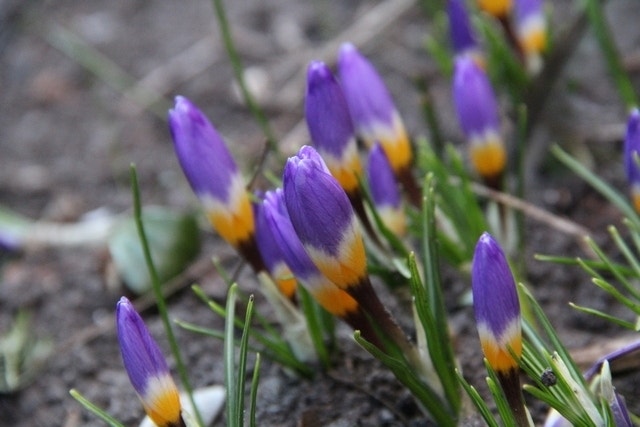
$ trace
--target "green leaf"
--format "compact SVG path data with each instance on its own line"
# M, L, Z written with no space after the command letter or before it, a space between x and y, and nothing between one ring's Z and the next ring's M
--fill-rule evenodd
M174 277L185 269L196 256L200 249L200 239L196 219L192 214L183 214L159 207L149 207L143 212L142 217L149 242L153 261L157 268L159 280L163 283ZM114 230L108 242L109 250L117 271L119 275L130 290L139 295L151 289L151 280L148 270L140 267L145 265L144 255L140 241L136 231L136 224L134 218L129 218L122 221Z

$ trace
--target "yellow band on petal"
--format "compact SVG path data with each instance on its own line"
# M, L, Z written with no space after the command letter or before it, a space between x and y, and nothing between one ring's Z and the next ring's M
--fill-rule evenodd
M511 9L512 5L512 0L478 0L479 7L486 12L494 16L499 17L506 17Z
M178 391L171 377L167 374L149 380L146 386L146 392L144 396L140 396L146 413L153 422L159 427L167 427L179 425L181 417L181 406Z
M321 250L307 246L306 248L309 255L312 260L321 273L341 289L346 289L359 283L366 275L366 257L363 240L359 233L349 233L341 244L337 255L331 255Z
M503 142L497 138L492 138L485 142L472 142L470 145L470 155L471 161L478 174L484 177L493 177L501 174L504 170L506 163L506 153Z
M356 311L358 306L357 301L344 291L336 287L326 287L324 288L312 291L312 295L321 306L330 313L339 317L343 317L352 312Z

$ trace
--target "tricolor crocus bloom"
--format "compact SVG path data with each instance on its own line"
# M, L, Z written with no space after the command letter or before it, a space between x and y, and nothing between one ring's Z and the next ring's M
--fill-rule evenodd
M458 57L455 62L453 82L453 100L459 123L469 143L470 157L471 162L478 173L489 184L495 187L499 187L506 162L506 150L500 130L500 122L496 98L488 78L484 71L469 57Z
M546 21L542 5L542 0L515 0L515 33L526 62L527 67L531 73L536 73L542 68L542 59L541 54L546 49L547 41L547 34Z
M403 209L401 196L398 190L398 185L386 155L378 143L376 144L370 152L367 167L367 177L373 201L376 207L376 210L387 228L394 233L398 235L404 235L406 228L406 216Z
M339 288L351 295L387 337L392 340L407 354L413 350L405 335L377 297L370 282L366 267L366 256L362 237L355 214L344 191L336 180L330 173L325 163L313 147L303 145L297 156L288 159L283 173L284 197L291 223L307 254L319 271ZM294 266L290 264L291 269L295 272Z
M340 288L345 289L358 284L367 277L365 251L362 237L356 217L346 194L338 182L332 175L317 151L312 146L302 146L297 156L289 158L285 166L283 177L284 193L287 210L294 228L308 254L320 271Z
M331 71L323 62L315 61L308 66L305 102L305 115L308 128L313 144L326 163L330 171L348 194L358 190L358 176L362 174L362 168L358 154L354 128L346 101L341 88Z
M291 223L284 201L284 196L282 190L278 190L266 192L261 213L258 219L258 228L261 229L261 233L268 234L273 244L272 250L289 268L321 306L331 313L339 317L346 318L358 311L358 303L344 291L339 288L322 274L307 254Z
M376 142L380 143L385 151L396 174L409 169L412 162L412 150L405 127L386 86L382 79L373 66L351 43L342 44L339 54L338 65L340 78L345 96L357 134L367 146L372 147Z
M142 319L126 297L122 297L117 305L116 316L117 333L123 362L131 383L139 397L149 418L159 427L172 427L185 426L181 414L181 406L177 388L170 374L167 363L157 344L151 336Z
M485 63L469 18L468 12L463 0L449 0L447 9L449 21L449 28L452 45L456 56L469 56L473 58L481 65Z
M263 203L254 203L254 211L256 222L256 242L262 258L269 273L276 283L281 292L288 297L292 298L296 290L296 279L284 259L278 244L274 238L271 228L268 224Z
M478 4L479 8L488 13L498 18L502 19L506 19L512 7L512 0L478 0Z
M640 155L640 111L636 108L631 113L628 120L625 139L624 156L625 169L630 187L631 197L632 203L636 211L640 213L640 167L637 162L636 158Z
M203 204L209 220L216 231L229 243L240 251L257 271L263 267L260 259L256 259L257 250L254 239L254 217L243 177L222 138L202 112L187 98L178 96L173 109L169 110L169 123L176 153L182 168L192 188Z
M522 352L521 321L519 302L514 278L502 249L492 236L485 232L479 239L476 246L472 263L472 290L474 311L482 349L488 363L496 373L519 426L528 426L528 418L521 393L518 372L518 361L513 357L520 357Z

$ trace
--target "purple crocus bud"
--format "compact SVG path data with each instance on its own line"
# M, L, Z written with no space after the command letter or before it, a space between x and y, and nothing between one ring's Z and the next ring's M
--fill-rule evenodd
M453 100L459 123L468 141L469 145L471 162L478 173L488 182L494 184L500 181L506 162L506 152L500 129L500 123L496 98L488 78L483 70L469 57L458 57L455 62L453 82Z
M512 7L512 0L478 0L478 5L480 9L498 18L502 19L506 19Z
M341 88L331 71L323 62L315 61L309 64L307 75L307 84L305 100L305 116L311 139L315 147L325 161L330 171L347 193L351 193L357 191L359 185L357 176L362 174L362 168L358 154L354 128L346 101Z
M357 285L367 277L366 268L366 259L363 241L357 220L346 193L329 171L325 163L315 149L310 146L302 146L297 156L290 157L285 166L283 177L284 194L287 210L295 230L310 257L321 272L340 288L345 289Z
M632 203L636 211L640 213L640 167L635 158L640 155L640 111L636 108L632 110L628 120L624 150L624 161L627 178L631 189L631 197Z
M403 235L406 230L406 217L403 210L401 197L396 179L386 155L378 143L370 151L367 169L367 176L372 198L378 213L387 228L391 231L398 235Z
M381 144L388 157L393 169L396 174L409 169L412 161L412 150L405 127L385 84L371 63L350 43L344 43L340 49L338 61L339 73L344 93L357 134L364 141L367 146L372 147L376 142Z
M482 349L488 363L496 373L518 424L522 426L529 426L528 417L521 392L517 361L514 356L519 358L522 353L521 321L519 301L513 275L501 248L491 235L485 232L479 239L475 249L472 265L472 290L474 311Z
M546 48L547 36L546 22L544 13L542 0L515 0L515 25L516 33L522 49L525 55L539 54Z
M117 303L116 318L117 334L123 362L131 383L139 397L148 416L158 427L175 427L184 426L181 414L181 406L177 388L170 374L167 363L157 344L151 336L142 319L131 303L125 296Z
M256 222L256 242L260 253L264 262L265 266L276 283L281 292L288 297L292 298L296 290L296 279L288 266L278 245L273 235L271 228L268 224L263 203L254 203L254 214Z
M202 112L187 98L178 95L173 109L169 110L169 123L176 153L181 166L192 188L204 205L208 218L215 229L228 243L237 248L253 237L254 223L253 213L243 178L236 164L222 138Z
M294 229L285 206L284 195L281 189L266 192L261 213L258 218L258 229L262 229L264 233L269 235L273 245L269 250L275 251L282 260L322 307L338 317L347 318L358 310L358 303L344 291L339 288L321 273L309 256Z
M447 10L448 14L450 35L454 51L457 56L470 56L480 63L483 63L483 56L479 48L478 43L469 18L468 12L463 0L449 0Z
M235 162L222 138L202 112L187 98L178 96L173 109L169 110L169 123L176 153L182 168L192 188L201 201L212 226L228 243L235 247L250 264L256 273L265 269L255 242L253 210L245 186L244 180Z

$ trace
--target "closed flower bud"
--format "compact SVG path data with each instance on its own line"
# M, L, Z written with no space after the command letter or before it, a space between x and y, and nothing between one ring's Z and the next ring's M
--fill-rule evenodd
M325 163L313 147L303 146L297 156L289 158L285 166L283 177L284 194L287 210L294 228L307 253L321 272L340 288L344 289L357 284L367 277L365 252L362 237L356 217L346 194L335 178L331 175Z
M389 230L398 235L404 235L406 228L406 216L403 209L401 195L400 195L397 182L385 153L377 143L369 154L367 170L367 177L373 201L377 211L385 225Z
M498 186L506 164L506 152L503 139L500 130L500 124L497 101L490 83L484 71L471 58L461 57L456 60L453 81L453 100L459 123L467 139L469 146L471 162L479 175L492 185Z
M169 123L176 153L181 166L192 188L203 204L209 219L214 228L228 243L237 248L252 237L254 230L253 214L243 178L236 164L222 138L210 122L198 108L186 98L177 96L174 109L169 110Z
M543 7L542 0L515 0L515 9L516 33L523 51L525 55L534 54L539 54L545 50L547 42L547 35L546 22Z
M135 310L127 298L122 297L117 305L116 318L117 333L123 362L131 383L138 395L148 416L159 427L173 427L184 426L181 414L181 408L178 391L169 371L167 363L157 344L151 336L139 314Z
M346 43L340 49L338 61L339 74L345 96L357 134L367 146L371 147L377 142L381 144L388 157L394 171L397 175L404 169L408 169L412 162L412 150L405 127L385 84L371 63L363 56L357 50L352 44Z
M476 246L472 266L472 288L474 309L477 325L484 354L492 368L497 371L506 371L517 368L517 363L511 355L509 349L518 357L522 352L520 308L514 279L502 250L496 241L488 233L484 233L480 238Z
M483 64L484 60L469 18L468 12L463 0L449 0L447 10L449 21L449 26L450 36L454 51L456 56L469 56L475 59L479 64Z
M265 233L269 234L274 244L272 250L276 252L319 304L329 312L339 317L347 317L358 310L358 303L344 291L339 288L324 276L309 257L295 231L291 222L284 203L284 196L281 189L266 192L261 214L258 218L258 227L264 229Z
M636 211L640 213L640 167L635 159L640 155L640 111L636 108L631 113L628 119L624 150L624 161L627 178L631 189L631 197L632 203Z
M307 84L305 100L305 116L310 135L314 146L325 161L330 171L347 193L356 191L358 187L358 177L362 172L362 168L358 154L354 128L346 101L342 89L329 68L323 62L315 61L309 65L307 75Z

